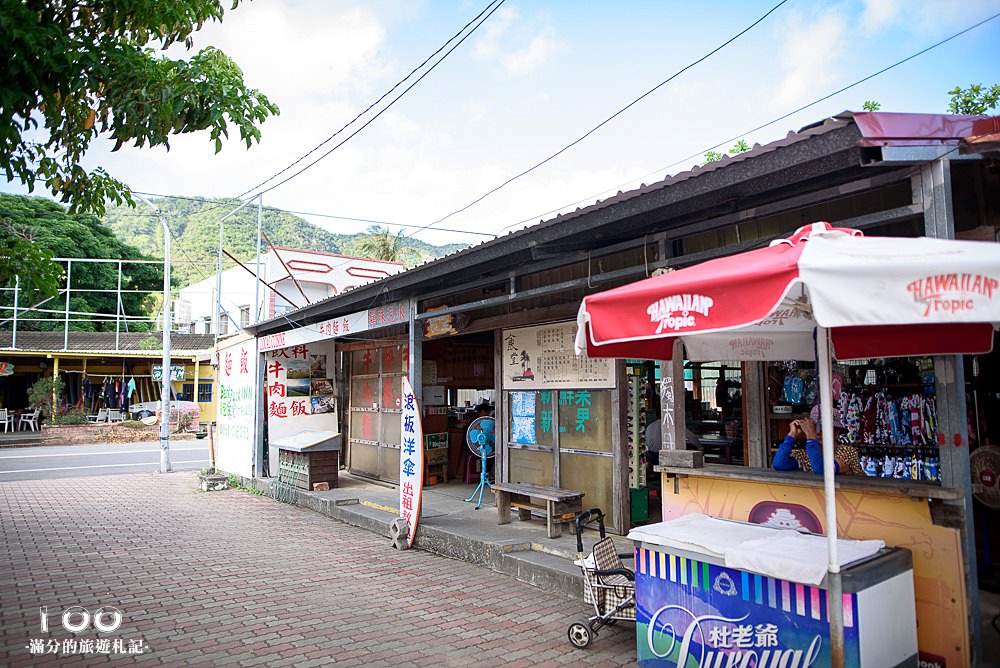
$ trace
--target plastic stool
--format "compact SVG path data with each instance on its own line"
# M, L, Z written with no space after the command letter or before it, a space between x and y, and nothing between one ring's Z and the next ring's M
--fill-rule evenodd
M467 456L466 461L464 480L465 484L470 484L478 481L480 477L481 467L476 465L482 461L480 457Z

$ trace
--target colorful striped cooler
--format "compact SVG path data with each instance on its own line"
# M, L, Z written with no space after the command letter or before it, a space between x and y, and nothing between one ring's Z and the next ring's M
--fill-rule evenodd
M640 666L679 666L685 668L723 668L729 666L822 668L830 666L828 597L824 582L819 586L811 586L726 567L718 557L640 542L636 545L637 655ZM901 548L889 548L864 562L842 570L846 666L883 667L918 665L911 552Z

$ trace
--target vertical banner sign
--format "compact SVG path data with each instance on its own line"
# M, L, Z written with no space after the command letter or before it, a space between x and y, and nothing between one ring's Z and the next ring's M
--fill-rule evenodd
M257 390L257 356L254 350L254 342L250 340L219 350L219 368L217 377L219 386L217 413L218 436L216 468L227 472L247 476L252 474L254 434L254 417L256 412Z
M403 404L401 436L400 471L400 516L406 520L409 526L409 533L407 539L408 546L412 547L420 514L423 482L424 461L423 438L419 407L408 377L403 376Z

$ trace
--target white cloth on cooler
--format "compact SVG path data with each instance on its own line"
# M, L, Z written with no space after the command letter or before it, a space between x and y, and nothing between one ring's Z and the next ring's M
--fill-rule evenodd
M828 542L825 536L804 534L791 530L779 530L779 535L731 544L725 551L725 566L794 582L819 586L828 571ZM838 539L838 561L841 566L872 556L885 547L884 541Z
M764 538L777 534L781 530L759 525L715 518L699 513L692 513L666 522L636 527L627 535L629 539L651 544L698 552L719 558L723 558L728 547L752 540Z

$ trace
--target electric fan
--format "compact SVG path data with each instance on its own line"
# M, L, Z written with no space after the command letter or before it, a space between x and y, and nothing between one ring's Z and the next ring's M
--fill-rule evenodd
M464 500L469 503L478 496L478 501L475 509L478 510L481 506L483 494L486 487L492 488L487 472L487 460L495 457L495 421L493 417L487 416L481 416L471 422L466 432L466 445L473 454L481 458L480 483L469 498Z

